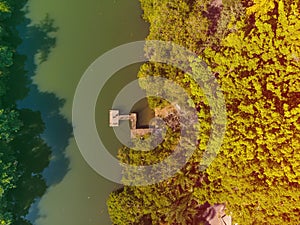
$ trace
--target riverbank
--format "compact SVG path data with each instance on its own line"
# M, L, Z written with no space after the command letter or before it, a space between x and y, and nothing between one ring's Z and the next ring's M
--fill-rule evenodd
M201 80L202 90L191 76L169 65L158 63L146 63L140 68L139 77L160 76L175 82L186 90L197 110L199 120L197 125L199 129L197 148L188 163L171 178L148 186L126 186L120 191L111 193L108 203L109 211L113 224L197 224L207 222L202 204L206 202L211 204L226 203L227 210L232 213L233 222L246 225L259 224L298 224L300 189L300 181L299 164L295 158L299 158L300 129L299 124L300 117L299 68L300 40L299 36L300 18L299 2L278 0L270 1L222 1L222 8L220 1L203 0L191 1L178 0L168 1L142 0L144 19L150 23L150 33L147 39L156 40L171 41L182 46L199 55L199 59L191 61L188 69L193 73L200 74L204 73L203 64L208 64L207 68L217 80L217 84L211 81L215 79ZM149 153L136 151L125 147L120 150L118 156L121 162L133 165L144 166L157 164L173 153L180 137L180 133L176 129L168 133L163 143ZM163 176L171 169L167 166L159 170L152 169L143 179L151 180L151 175ZM139 175L136 170L124 171L123 180L131 180ZM216 101L208 101L213 96L218 99L224 97L226 109ZM161 104L161 100L151 99L149 104L155 107ZM204 95L203 90L211 89L215 92L210 96ZM161 49L160 54L171 57L170 50L165 52ZM217 115L226 114L226 119L218 120ZM161 88L165 91L174 92L166 85ZM225 132L224 138L218 139L216 135ZM151 83L146 83L146 89L154 88ZM222 89L222 93L217 90L219 84Z
M0 206L0 224L10 225L11 224L32 224L26 218L30 208L33 203L46 192L46 183L42 175L43 170L48 166L51 153L51 149L41 137L45 127L39 111L34 111L27 107L19 108L17 103L28 96L28 85L30 82L26 72L26 57L17 50L22 40L16 28L26 21L25 14L22 9L28 1L0 1L0 106Z

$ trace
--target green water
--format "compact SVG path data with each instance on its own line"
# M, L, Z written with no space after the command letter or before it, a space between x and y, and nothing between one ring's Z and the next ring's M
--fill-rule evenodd
M76 86L87 67L98 57L105 52L121 44L146 38L148 28L146 23L140 18L142 14L138 0L77 0L73 1L53 0L30 0L29 5L29 12L28 16L33 22L38 22L48 13L55 21L55 25L59 27L57 34L57 45L52 51L47 61L38 66L36 75L33 79L41 91L53 93L66 101L60 112L71 122L72 102ZM65 154L70 159L69 170L61 182L49 188L47 193L42 198L38 206L40 215L34 224L41 225L105 225L110 224L105 202L110 192L118 186L97 174L86 164L77 148L75 141L72 137L69 145L65 150ZM104 133L106 142L113 153L120 145L115 139L107 126L107 111L113 102L114 94L130 81L135 79L139 66L136 65L125 69L112 78L99 98L96 118L98 127L105 129Z

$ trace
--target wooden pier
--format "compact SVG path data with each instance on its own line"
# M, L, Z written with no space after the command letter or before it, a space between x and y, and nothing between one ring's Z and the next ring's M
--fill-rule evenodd
M109 113L109 126L112 127L118 127L120 123L121 120L129 120L130 122L131 139L132 138L138 138L151 133L153 129L151 128L137 128L137 114L135 113L131 113L128 115L120 115L119 110L110 110Z
M109 113L110 113L109 117L110 115L109 120L109 126L112 127L118 127L119 125L119 111L117 110L110 110Z

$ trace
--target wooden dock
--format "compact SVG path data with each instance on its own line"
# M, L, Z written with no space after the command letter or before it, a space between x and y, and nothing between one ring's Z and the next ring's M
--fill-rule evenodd
M149 128L142 128L138 129L131 129L131 138L138 138L146 135L151 133L153 129Z
M112 127L118 127L119 125L119 110L110 110L109 113L109 126Z
M118 127L120 123L121 120L124 121L128 120L130 123L131 138L136 138L141 137L152 132L153 129L151 128L137 128L137 114L135 113L131 113L128 115L120 115L119 110L110 110L109 113L109 126L112 127Z

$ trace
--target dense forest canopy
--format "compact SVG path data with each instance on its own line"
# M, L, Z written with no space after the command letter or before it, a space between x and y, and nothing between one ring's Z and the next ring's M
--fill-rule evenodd
M169 65L148 62L142 66L138 76L162 76L176 82L188 91L198 112L200 127L200 134L198 148L186 166L173 177L157 184L143 187L133 187L127 186L111 194L108 200L109 211L113 224L168 224L177 225L205 223L203 204L225 203L228 214L232 215L234 223L247 225L262 224L299 224L300 206L300 93L300 0L264 0L240 1L226 0L221 1L201 0L141 0L145 20L150 23L149 40L159 40L172 41L185 47L199 55L199 61L204 60L217 78L225 97L227 112L227 127L224 141L217 157L207 170L203 172L198 168L209 136L211 117L208 104L202 91L188 75ZM138 165L149 165L163 159L173 151L179 136L180 127L174 127L165 119L170 128L164 142L151 152L137 152L126 147L119 150L119 157L122 162ZM161 99L149 98L150 105L155 108L165 106L167 103ZM191 66L191 70L200 70L195 61ZM141 87L147 89L152 87L150 83ZM123 176L124 181L129 177Z
M26 57L19 55L16 50L21 41L16 28L25 18L22 9L27 1L25 0L1 0L0 3L0 225L30 225L31 223L25 219L31 205L37 197L41 197L46 189L46 184L41 174L43 170L49 164L50 149L40 136L44 129L44 125L40 113L25 109L20 110L16 106L16 101L25 97L28 91L28 85L29 81L24 68Z

